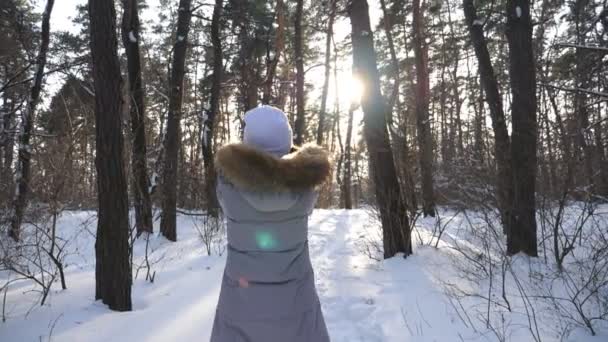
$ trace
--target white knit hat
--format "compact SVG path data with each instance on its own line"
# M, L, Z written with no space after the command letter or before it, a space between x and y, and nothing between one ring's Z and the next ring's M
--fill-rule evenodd
M284 112L277 108L267 105L263 105L249 111L245 114L244 121L245 124L243 142L246 144L280 157L288 153L292 146L292 130L287 117Z

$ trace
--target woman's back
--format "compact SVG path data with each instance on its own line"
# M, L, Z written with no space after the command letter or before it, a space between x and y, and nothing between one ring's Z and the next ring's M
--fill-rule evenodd
M329 341L314 284L314 276L308 252L307 233L308 217L313 210L317 195L314 189L328 177L330 168L327 154L319 147L308 145L291 154L281 157L241 144L233 144L221 148L216 155L216 167L219 172L217 194L227 221L228 239L228 257L211 342L236 341L266 342L279 341L302 342L313 341L317 342Z

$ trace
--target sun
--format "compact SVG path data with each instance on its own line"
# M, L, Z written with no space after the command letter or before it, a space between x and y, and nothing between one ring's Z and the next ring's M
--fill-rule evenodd
M329 85L326 110L331 111L339 110L341 117L347 118L349 110L351 107L355 108L354 115L354 119L355 125L362 120L362 114L360 105L360 101L366 90L365 83L348 69L339 69L337 77L333 77ZM323 79L321 74L319 80ZM344 124L346 128L346 120Z
M345 102L349 104L358 104L365 90L365 87L362 81L358 77L352 75L344 78L343 82L341 82L341 87L344 87L340 90L343 92L345 98Z

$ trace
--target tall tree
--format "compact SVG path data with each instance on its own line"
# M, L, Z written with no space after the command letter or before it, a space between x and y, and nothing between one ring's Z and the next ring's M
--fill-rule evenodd
M238 32L237 36L238 46L237 74L240 79L239 86L241 105L244 112L256 107L258 104L258 90L259 86L258 77L258 64L256 52L258 51L258 44L260 40L258 27L256 26L260 20L257 16L262 6L256 6L260 3L244 0L232 0L229 2L232 6L229 12L231 16L234 28L238 28Z
M413 7L412 11L413 21L413 36L416 71L416 98L415 102L416 120L418 132L417 137L418 137L420 168L422 183L422 189L423 211L424 216L435 216L435 206L433 180L433 148L432 135L429 114L429 105L430 89L428 65L428 47L425 42L424 27L424 14L420 4L420 0L413 0Z
M523 252L531 256L537 256L537 236L535 194L535 186L537 166L537 147L536 86L536 74L532 43L532 22L530 12L530 5L528 0L508 0L506 4L507 23L506 32L509 49L509 70L512 98L511 114L512 118L512 139L511 146L514 198L512 221L507 238L507 250L509 254Z
M348 120L345 144L344 153L344 175L342 181L342 189L341 193L344 206L345 209L352 209L353 206L352 201L352 141L353 121L355 106L351 105L349 109Z
M220 34L220 23L222 12L223 0L215 0L211 26L211 40L213 48L213 69L211 90L210 103L210 109L207 113L203 123L202 144L203 159L204 163L207 204L208 213L215 217L217 215L218 203L215 190L215 175L213 163L213 138L215 122L215 118L220 110L221 82L222 80L223 62L222 44Z
M180 124L182 112L183 90L183 84L185 72L185 64L187 48L187 40L190 27L191 15L191 0L180 0L178 10L177 30L172 59L170 82L169 107L167 118L167 126L164 151L165 155L164 161L162 205L162 209L160 231L169 241L176 241L177 237L176 228L176 219L178 164L178 158L180 151Z
M122 311L130 311L132 307L131 298L131 288L132 278L129 254L129 229L127 183L123 163L123 142L121 112L122 108L122 82L119 59L117 53L116 18L114 2L103 0L89 0L90 40L95 96L96 149L97 184L98 192L98 222L95 247L96 255L96 299L100 299L113 310Z
M393 14L388 12L386 4L386 0L380 0L381 7L383 14L384 28L389 48L391 61L391 67L394 78L393 88L390 98L389 96L388 107L390 111L392 111L396 101L398 101L399 93L400 81L399 62L396 51L392 32L393 18ZM389 116L389 120L392 120L392 116L393 115Z
M331 43L333 35L333 28L335 17L337 0L331 0L329 4L330 8L329 10L328 21L326 32L324 74L324 81L322 91L320 113L319 111L318 125L316 142L318 145L322 145L324 140L325 125L327 101L331 68L330 61L331 63Z
M369 154L369 165L375 188L375 193L382 224L383 234L384 257L389 258L400 252L407 256L412 253L408 216L406 204L400 190L387 128L386 116L387 106L381 92L379 76L372 32L370 27L369 8L366 0L353 0L348 8L352 28L353 62L353 68L365 86L365 90L361 98L361 104L364 114L364 134Z
M152 218L152 208L149 190L149 181L147 169L147 155L145 121L146 113L144 99L144 93L140 51L139 46L140 26L137 0L123 0L122 41L126 51L129 89L130 116L132 143L132 153L133 193L137 235L146 232L152 233L153 229Z
M294 47L296 70L296 115L294 131L294 141L295 145L300 145L304 142L305 119L304 68L303 43L303 31L302 27L303 7L303 0L297 0L295 18L295 38Z
M576 128L576 137L577 149L582 149L584 177L584 184L588 186L590 193L596 194L598 189L594 168L595 148L592 139L586 139L585 136L590 130L590 119L589 110L587 102L587 94L580 92L575 92L574 97L574 105ZM571 3L571 10L574 23L574 32L577 45L582 46L586 45L586 35L591 30L587 27L592 22L594 13L591 9L592 15L588 13L591 8L589 0L576 0ZM595 60L593 52L586 49L577 48L575 52L575 57L576 63L574 76L576 88L581 89L587 89L590 87L592 70Z
M10 199L13 192L9 190L13 182L12 177L13 144L14 139L9 133L9 129L11 128L14 115L14 101L6 90L2 95L3 104L0 108L0 192L6 195L0 195L0 203L3 204ZM8 75L8 67L5 66L3 72Z
M464 0L463 5L466 23L468 27L472 42L478 62L482 87L486 94L485 98L489 108L494 134L494 155L497 167L497 200L499 208L501 212L501 219L505 233L509 232L509 225L511 222L511 208L513 200L513 178L511 168L511 145L506 123L501 95L492 64L483 30L483 21L477 15L473 0Z
M274 47L274 54L271 58L270 44L267 44L267 62L268 68L265 83L262 101L265 104L271 104L272 90L278 64L284 47L285 39L285 6L282 0L277 0L276 7L277 26Z
M30 145L31 135L33 128L36 111L43 85L44 71L46 65L50 31L50 19L54 4L54 0L48 0L43 14L40 47L36 60L37 68L27 107L22 113L17 166L16 193L13 207L14 211L9 232L9 236L15 240L19 240L21 225L26 207L30 190L31 160L31 153L32 149Z

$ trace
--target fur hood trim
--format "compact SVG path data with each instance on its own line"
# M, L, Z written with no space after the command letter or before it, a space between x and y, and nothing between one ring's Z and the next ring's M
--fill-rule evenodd
M280 158L241 143L237 144L231 144L221 147L217 152L215 158L215 166L218 173L235 186L246 190L259 191L276 191L303 190L317 187L325 182L330 174L331 167L328 154L324 149L313 144L307 144Z

